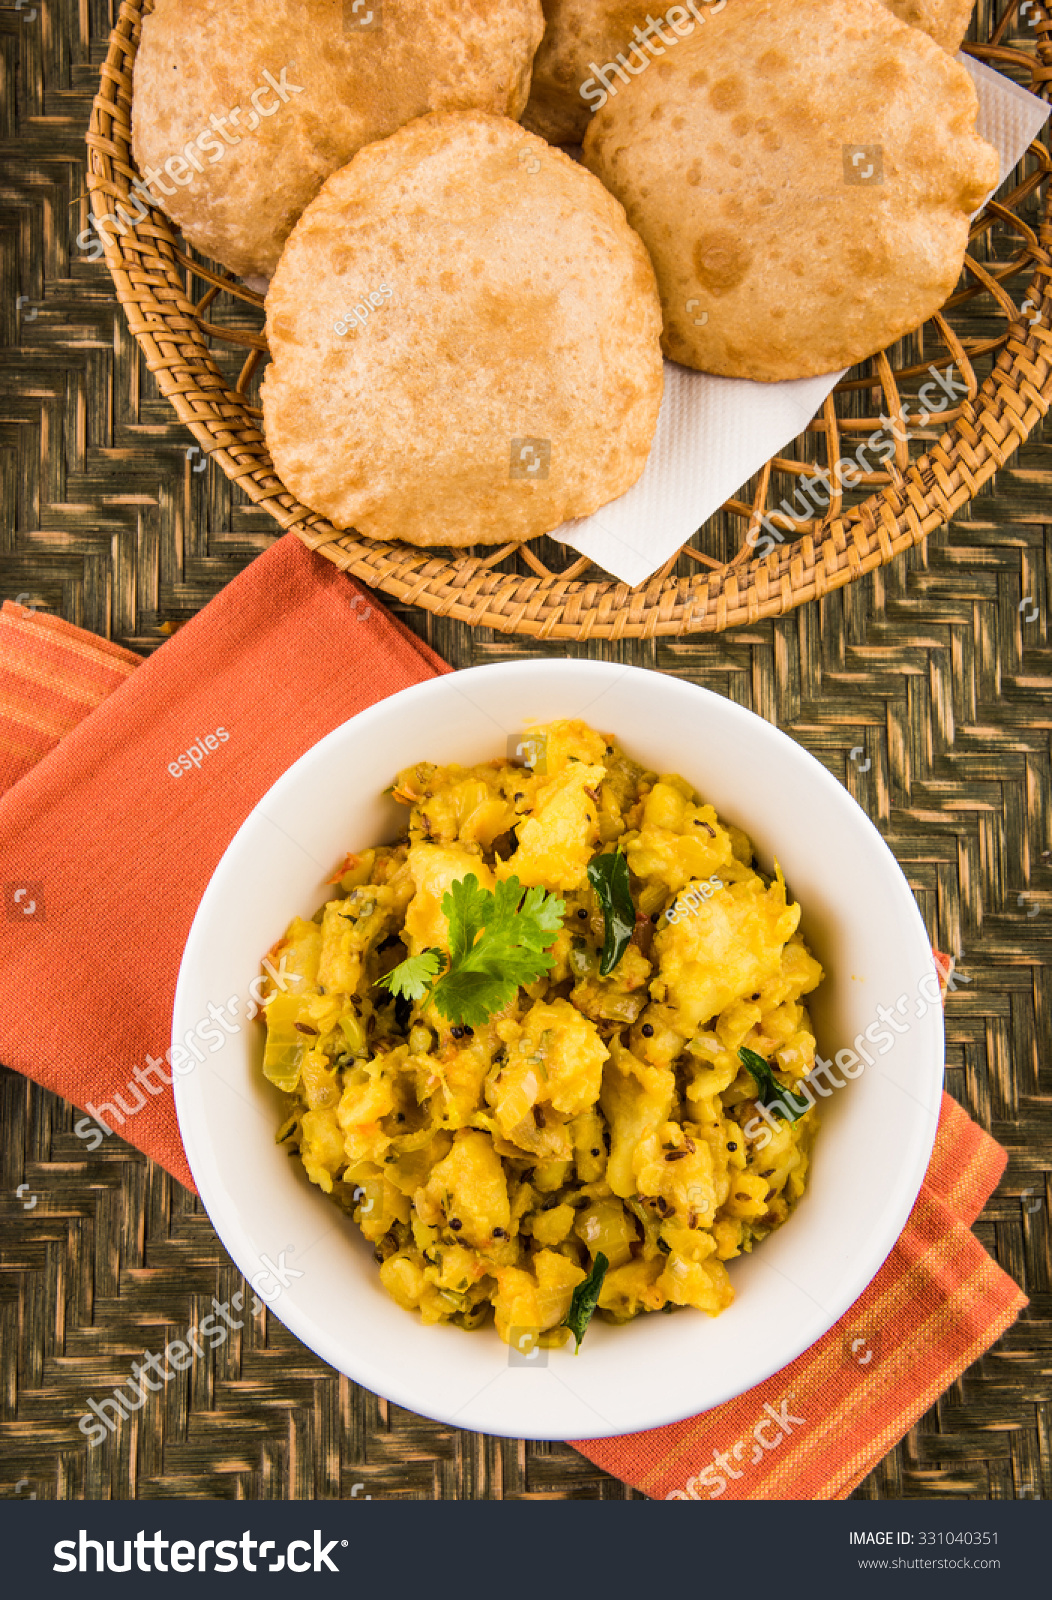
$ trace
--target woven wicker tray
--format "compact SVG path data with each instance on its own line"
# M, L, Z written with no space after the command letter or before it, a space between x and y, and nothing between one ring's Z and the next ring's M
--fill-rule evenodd
M401 601L462 621L516 634L573 640L639 638L710 632L780 614L853 581L919 542L961 510L1019 447L1052 405L1052 157L1043 142L1034 144L1017 175L975 222L961 286L945 307L922 330L849 373L789 454L770 460L759 475L646 583L632 590L553 540L449 554L342 533L294 499L276 475L262 434L258 384L266 357L261 297L187 249L161 212L141 213L129 190L138 176L131 155L132 74L141 21L153 0L121 0L88 132L88 183L95 217L118 219L101 231L116 290L151 373L199 444L246 496L336 566ZM912 429L885 470L867 475L854 496L835 492L828 516L820 524L772 511L817 464L837 463L845 442L870 435L885 417L898 418L935 362L953 363L968 388L967 399L940 418L944 433ZM1047 98L1052 92L1052 15L1033 0L980 0L972 54ZM764 560L756 559L747 535L768 512L787 542ZM955 313L969 306L970 334L955 332ZM985 312L981 332L975 333L975 301Z

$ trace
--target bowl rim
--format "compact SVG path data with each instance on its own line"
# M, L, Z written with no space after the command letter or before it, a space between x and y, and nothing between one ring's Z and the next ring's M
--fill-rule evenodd
M195 948L224 894L226 875L244 837L268 807L294 789L305 766L318 760L354 726L367 737L370 725L395 714L407 701L446 696L458 684L511 673L555 677L568 666L567 660L550 658L488 664L434 677L389 696L346 720L303 752L277 779L246 815L213 871L196 912L183 950L173 1004L172 1041L179 1040L190 1011L185 1009ZM351 1346L340 1342L289 1294L272 1313L315 1354L361 1386L406 1409L454 1427L525 1439L596 1439L666 1426L698 1413L698 1405L691 1401L615 1429L577 1426L566 1432L531 1432L528 1425L513 1429L487 1415L473 1400L451 1413L430 1401L399 1367L383 1368ZM738 1398L789 1366L839 1322L881 1270L904 1229L928 1171L937 1131L937 1117L932 1118L926 1135L915 1137L912 1160L894 1171L892 1189L882 1195L880 1242L838 1279L837 1289L809 1320L802 1321L797 1336L779 1347L775 1359L742 1387L735 1381L704 1409ZM906 929L911 925L930 957L931 945L921 913L900 865L872 820L812 753L772 723L714 691L658 671L613 662L572 661L573 668L592 673L609 688L625 676L658 680L689 697L703 695L745 727L760 722L768 735L783 743L842 804L848 803L885 858ZM238 1208L226 1188L206 1119L196 1116L192 1101L194 1078L172 1074L179 1129L198 1194L218 1237L248 1283L257 1259ZM938 1066L932 1068L933 1081L943 1082L945 1050L942 1006L931 1005L923 1022L937 1021Z

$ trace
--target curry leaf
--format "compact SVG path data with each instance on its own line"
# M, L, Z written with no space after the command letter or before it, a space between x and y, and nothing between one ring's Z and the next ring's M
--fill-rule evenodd
M605 934L600 973L604 977L611 974L625 954L635 929L636 915L631 893L628 865L625 856L618 852L596 855L588 866L587 876L602 908L605 924Z
M754 1052L742 1046L738 1052L740 1061L756 1081L760 1103L783 1119L792 1122L797 1121L811 1109L811 1102L804 1097L797 1095L777 1081L770 1065ZM785 1110L789 1111L789 1116L785 1117Z
M574 1289L570 1308L563 1324L573 1332L576 1341L575 1354L579 1352L581 1344L598 1304L599 1297L609 1264L608 1258L600 1250L596 1255L591 1273Z

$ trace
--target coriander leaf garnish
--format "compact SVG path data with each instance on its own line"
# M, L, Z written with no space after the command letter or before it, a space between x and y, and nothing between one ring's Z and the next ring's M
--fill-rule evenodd
M613 853L595 855L589 865L587 871L588 878L602 908L605 924L605 934L600 973L604 977L611 974L625 954L635 929L636 913L631 894L628 865L625 856L619 850Z
M783 1121L796 1122L811 1109L811 1102L802 1096L798 1096L778 1082L769 1064L753 1051L743 1047L738 1052L740 1061L756 1081L760 1102L767 1109L772 1109ZM784 1114L783 1106L791 1112L787 1119Z
M567 1326L573 1333L576 1341L575 1354L579 1353L580 1347L591 1320L597 1308L599 1297L609 1264L608 1258L600 1250L596 1255L591 1273L574 1289L570 1309L562 1325Z
M398 998L419 1002L427 992L431 982L441 970L445 959L443 953L436 949L428 949L415 956L411 956L378 981L378 986L386 988Z
M445 971L438 977L444 959L440 951L428 950L396 967L382 982L384 986L415 1001L433 1002L441 1015L454 1024L479 1027L516 997L519 987L529 985L547 973L554 963L547 951L561 930L565 903L539 886L525 892L515 876L497 885L494 891L483 889L474 873L461 880L455 881L443 898L441 908L448 921L450 954Z

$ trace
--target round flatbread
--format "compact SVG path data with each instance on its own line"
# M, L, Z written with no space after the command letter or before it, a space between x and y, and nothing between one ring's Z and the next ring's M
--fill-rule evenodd
M955 53L959 49L966 35L975 6L975 0L882 0L901 20L925 31L945 49Z
M134 70L133 151L153 201L170 215L190 242L244 278L269 280L290 230L328 175L346 163L358 149L430 111L477 108L518 118L527 102L532 60L544 26L538 0L315 0L160 0L144 21Z
M596 510L628 489L640 477L652 443L663 391L660 308L651 263L618 202L583 168L507 119L476 113L432 115L365 149L327 181L292 233L267 297L267 335L273 358L262 389L267 443L282 481L302 502L334 523L378 539L458 546L529 539Z
M686 37L739 0L699 0L657 9L651 0L542 0L546 29L534 62L530 96L522 124L554 144L581 144L594 111L605 98L607 85L618 87L643 70L643 63L667 55L679 38ZM924 30L944 48L956 53L966 35L975 0L882 0L900 19ZM854 0L842 0L849 9Z
M534 62L530 96L522 124L554 144L581 144L598 98L596 71L624 75L639 63L632 52L639 32L646 32L648 13L653 13L655 0L542 0L547 28ZM620 63L627 57L627 69Z
M923 33L901 23L877 0L734 0L609 100L593 119L584 144L585 162L624 203L629 220L648 246L658 277L665 319L664 348L672 359L711 373L769 381L819 375L849 367L921 325L944 304L960 278L972 215L999 180L998 154L975 133L978 103L969 73Z

